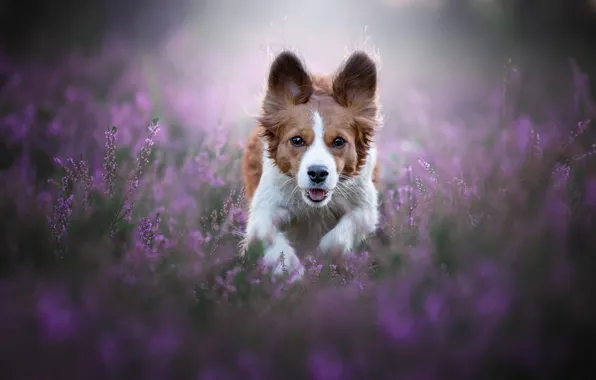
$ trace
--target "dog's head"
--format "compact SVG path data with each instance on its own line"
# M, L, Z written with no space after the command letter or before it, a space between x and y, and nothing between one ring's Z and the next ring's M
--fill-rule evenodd
M267 146L268 155L283 174L295 179L306 204L315 207L322 207L328 204L339 182L358 175L366 159L378 121L377 86L377 69L375 63L366 53L358 51L351 54L339 70L331 76L314 76L309 73L302 62L294 53L286 51L278 55L272 63L267 84L267 90L259 119Z

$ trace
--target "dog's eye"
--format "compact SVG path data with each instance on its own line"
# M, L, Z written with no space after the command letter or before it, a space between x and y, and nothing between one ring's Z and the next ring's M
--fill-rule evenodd
M291 144L294 146L299 147L304 145L304 141L302 137L298 136L295 136L290 139Z
M346 140L340 137L338 137L332 142L332 146L336 148L340 148L344 146L346 144Z

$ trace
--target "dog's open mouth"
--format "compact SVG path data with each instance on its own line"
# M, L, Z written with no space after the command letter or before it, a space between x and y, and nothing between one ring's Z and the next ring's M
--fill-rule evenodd
M328 192L325 190L317 188L311 188L306 191L306 196L307 194L308 199L314 202L320 202L324 200L327 196Z

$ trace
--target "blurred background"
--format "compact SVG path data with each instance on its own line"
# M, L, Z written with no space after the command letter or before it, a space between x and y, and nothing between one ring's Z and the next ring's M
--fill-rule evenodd
M295 331L301 339L324 340L330 336L354 339L358 363L363 352L375 360L394 365L395 347L427 377L434 359L439 377L459 371L469 378L508 378L470 375L467 371L481 354L492 358L512 351L535 367L542 360L554 368L563 360L579 357L565 336L574 331L591 348L595 336L579 330L587 326L593 331L596 301L592 293L594 255L586 242L593 242L596 187L585 157L596 157L596 148L585 121L596 116L596 0L295 0L0 0L0 216L0 273L16 273L14 286L1 279L0 324L2 367L24 372L27 378L47 378L50 368L54 377L108 378L96 368L113 368L125 378L197 378L195 366L212 369L215 356L235 361L236 336L263 346L261 353L285 371L300 355L289 349L285 333L270 346L271 326L266 318L261 331L245 320L246 313L222 307L232 317L220 319L219 299L226 299L234 276L220 269L236 257L239 233L247 219L241 194L240 153L256 112L272 54L284 48L296 48L312 72L332 72L351 49L358 47L373 53L380 63L380 91L386 121L380 137L382 172L382 228L391 236L370 252L386 258L388 273L406 286L389 286L385 297L364 297L370 306L352 308L352 299L345 298L343 313L327 298L316 298L326 308ZM113 161L118 165L115 195L104 197L95 190L90 217L77 204L66 261L51 251L46 216L60 217L63 225L69 224L68 207L59 190L64 172L57 163L77 159L83 188L104 189L103 164ZM151 163L139 182L130 179L153 117L160 117L160 129L147 161ZM129 181L136 189L132 219L113 246L106 236L129 196ZM198 312L182 323L175 315L189 299L198 308L218 310L213 324L196 323ZM73 286L20 273L52 266L72 272ZM470 299L470 329L462 327L460 312L438 314L444 303L461 307L460 294ZM192 376L165 373L181 341L189 354L179 361L193 372ZM388 333L349 334L365 318L387 327ZM209 336L216 349L196 350L197 329ZM159 248L154 252L139 246L141 233L154 236ZM576 373L545 370L540 378L583 378ZM524 329L497 323L507 311ZM425 289L415 310L409 293L419 293L409 280ZM491 368L501 369L513 359L506 355ZM162 310L145 303L145 297L165 303ZM482 261L491 257L503 265L498 270ZM113 149L110 140L109 126L118 126ZM585 220L592 222L578 233L569 231ZM360 337L369 335L372 346L361 346ZM427 287L426 269L438 285ZM423 304L428 324L418 324ZM572 152L559 160L559 145ZM379 351L381 335L387 348L385 357ZM423 360L411 361L414 348ZM84 365L101 360L105 367ZM131 246L130 252L120 248L122 241ZM545 149L551 159L538 160ZM335 316L352 318L336 324ZM552 182L552 192L539 187ZM461 281L465 269L472 280ZM61 342L61 350L45 341ZM89 350L91 340L101 351ZM546 330L559 327L559 336ZM566 143L581 134L577 144ZM467 260L481 260L477 268ZM463 365L447 365L464 358ZM263 297L269 311L271 298Z
M590 94L596 90L596 0L305 0L292 2L275 0L115 0L93 1L67 0L2 0L0 7L0 87L4 87L2 116L10 115L9 110L25 110L6 119L18 137L39 133L34 140L52 155L58 154L78 156L84 152L93 165L100 165L103 155L103 131L106 124L121 126L120 143L126 145L143 135L151 116L161 117L163 136L174 153L181 149L174 140L189 146L241 146L259 108L259 103L271 56L283 48L295 48L314 72L334 71L349 51L361 47L376 55L380 64L380 88L387 125L381 142L387 151L402 150L421 156L422 148L435 150L445 157L462 156L468 145L463 135L482 128L495 129L486 118L500 108L505 72L511 85L507 98L511 118L528 117L536 124L555 123L564 129L594 115ZM20 132L23 120L37 120L28 132Z
M62 0L50 2L39 0L3 0L0 4L0 29L3 42L13 51L24 52L34 47L56 51L75 46L93 49L104 36L111 34L133 41L151 49L183 28L193 26L197 32L197 43L208 41L215 44L239 44L248 37L268 32L270 24L283 24L289 33L302 28L303 37L334 38L351 33L363 25L369 25L376 35L383 35L382 45L402 41L412 34L429 39L433 35L447 40L459 33L466 34L480 45L490 46L497 42L504 44L523 42L563 48L573 40L580 40L587 48L593 35L596 5L593 0L384 0L365 1L351 0L298 1L294 2L258 0L239 2L231 0L134 0L122 1L114 0L92 1Z
M316 71L333 70L348 49L363 43L367 35L380 53L385 70L383 82L394 88L414 83L419 87L431 83L434 89L449 88L464 96L469 82L476 88L503 75L503 65L511 58L514 64L530 74L525 78L563 75L568 69L570 56L575 58L584 72L592 78L596 59L596 0L324 0L284 1L262 0L241 1L225 0L109 0L97 1L59 0L50 2L42 0L3 0L0 4L0 41L6 54L19 58L32 57L49 60L74 50L98 55L106 40L116 40L125 45L129 55L141 54L145 61L159 59L186 81L204 87L216 82L221 91L223 82L240 89L238 75L258 77L264 75L268 62L264 59L267 48L295 47ZM547 90L556 92L556 87Z
M331 69L344 49L360 39L365 27L385 61L394 68L395 75L410 76L456 76L463 72L473 76L474 71L483 70L482 75L489 75L500 69L509 56L519 64L531 65L532 59L555 66L571 56L577 58L582 66L593 67L596 39L596 0L324 0L284 1L262 0L241 1L225 0L106 0L100 1L58 0L50 2L42 0L1 0L0 5L0 41L7 53L22 57L34 54L51 57L72 49L95 52L107 38L115 38L147 54L159 54L166 51L170 60L198 71L197 56L207 56L216 61L220 73L237 72L236 65L248 63L246 59L266 45L290 45L299 49L312 63L325 70Z

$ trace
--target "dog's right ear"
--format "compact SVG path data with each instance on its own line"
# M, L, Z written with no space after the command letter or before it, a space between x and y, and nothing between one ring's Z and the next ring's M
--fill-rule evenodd
M275 58L271 66L268 78L267 87L267 91L263 106L263 110L266 114L270 114L282 109L286 108L290 105L304 104L309 100L313 92L313 84L310 76L301 60L292 52L288 51L284 51Z
M353 107L357 112L362 109L368 108L370 104L374 103L377 89L377 70L375 62L363 51L356 51L350 55L333 80L333 92L335 100L341 105L345 107Z

